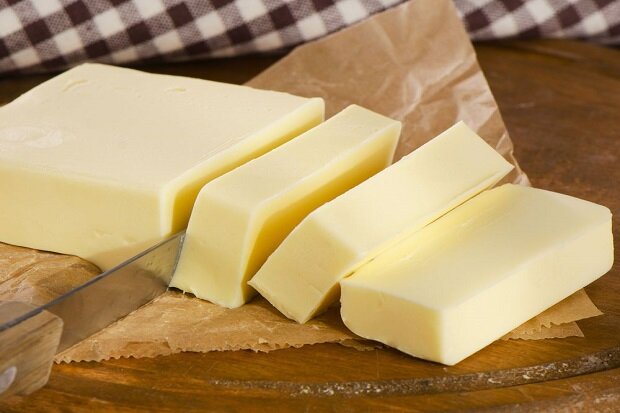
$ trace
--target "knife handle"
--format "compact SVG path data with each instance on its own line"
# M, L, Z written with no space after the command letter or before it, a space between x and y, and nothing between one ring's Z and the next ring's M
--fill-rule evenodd
M60 339L63 325L62 319L46 311L41 312L11 327L0 332L0 399L13 394L27 395L39 389L47 383ZM14 319L36 307L24 303L11 301L0 301L0 325Z

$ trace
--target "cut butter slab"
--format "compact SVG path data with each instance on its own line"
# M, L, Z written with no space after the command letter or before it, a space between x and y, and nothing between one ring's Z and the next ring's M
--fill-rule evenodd
M85 64L68 71L38 86L0 109L0 192L3 197L0 203L0 242L77 255L107 269L186 226L193 203L201 187L210 180L278 146L322 121L324 108L322 99L308 99L287 94L190 78L149 74L133 70L95 64Z
M613 246L610 211L602 206L558 193L507 184L479 195L385 252L341 282L341 315L346 325L356 334L382 342L414 356L450 365L457 363L499 338L529 319L595 280L610 269L613 261Z
M391 163L400 132L400 123L361 107L353 105L321 124L268 153L247 163L207 184L200 192L192 212L180 259L171 285L217 304L231 308L240 306L255 294L247 282L292 229L311 211L380 171Z
M301 323L305 322L337 300L339 292L339 281L390 246L433 221L453 208L496 183L511 170L512 166L462 122L460 122L402 159L361 184L315 210L298 225L267 260L249 284L285 315Z

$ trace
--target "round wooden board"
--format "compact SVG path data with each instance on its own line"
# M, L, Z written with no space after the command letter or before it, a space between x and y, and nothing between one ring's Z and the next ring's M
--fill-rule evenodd
M264 411L272 410L343 411L440 411L465 409L503 411L620 411L620 266L617 252L613 270L585 289L604 315L578 322L586 337L531 341L498 341L452 368L424 361L387 349L362 352L337 345L318 345L259 354L245 351L201 354L187 353L151 359L125 359L94 363L77 363L54 366L48 386L26 398L14 397L0 404L1 412L75 411ZM616 50L567 41L493 42L477 46L479 58L515 143L517 157L536 186L577 196L609 206L614 214L614 237L620 240L620 53ZM241 83L273 62L274 58L246 58L231 60L146 68L150 70ZM0 80L0 104L13 98L46 77Z

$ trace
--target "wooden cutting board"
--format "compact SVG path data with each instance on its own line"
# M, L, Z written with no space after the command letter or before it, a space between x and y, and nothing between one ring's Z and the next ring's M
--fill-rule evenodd
M464 409L502 411L620 411L620 256L618 252L613 270L585 289L605 315L578 322L586 338L499 341L456 366L448 367L415 359L389 349L362 352L337 345L318 345L259 354L244 351L200 354L188 353L150 359L125 359L96 363L77 363L54 366L48 386L27 398L14 397L0 404L1 412L108 411L277 411L288 410L327 411L440 411ZM560 41L489 43L475 47L516 146L517 157L535 186L566 193L606 205L614 212L614 237L620 240L620 51L580 43ZM155 71L242 83L272 63L276 58L247 58L150 68ZM0 80L0 104L5 103L46 78L44 76Z

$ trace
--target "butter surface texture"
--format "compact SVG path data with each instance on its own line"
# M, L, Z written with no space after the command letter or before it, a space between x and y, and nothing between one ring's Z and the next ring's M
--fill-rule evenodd
M0 241L23 246L77 255L107 269L186 226L196 194L206 182L274 148L322 121L323 103L321 99L308 99L282 93L189 78L149 74L133 70L95 64L86 64L68 71L40 85L0 109L0 192L4 196L0 205Z
M228 307L239 307L255 294L247 282L292 229L311 211L380 171L391 163L400 132L400 123L358 106L353 105L321 124L268 153L245 164L207 184L200 192L192 212L179 263L171 285L217 304Z
M459 362L599 277L610 269L613 261L613 246L610 211L605 207L565 195L537 189L508 184L482 193L388 250L341 282L341 314L344 322L356 334L382 342L414 356L450 365Z
M461 122L376 175L313 212L298 225L267 260L249 284L256 289L286 316L303 324L338 298L340 280L390 246L426 225L481 191L495 184L511 170L512 166L462 122Z

